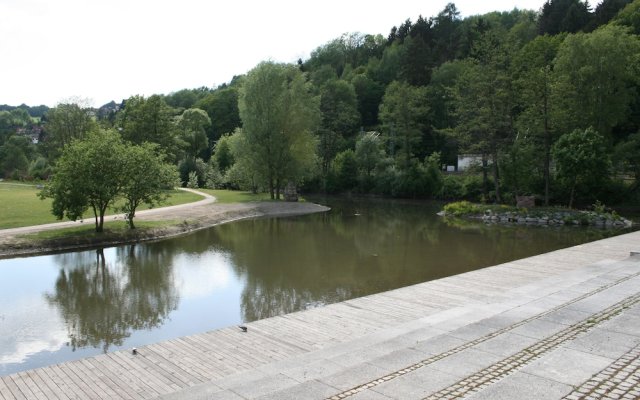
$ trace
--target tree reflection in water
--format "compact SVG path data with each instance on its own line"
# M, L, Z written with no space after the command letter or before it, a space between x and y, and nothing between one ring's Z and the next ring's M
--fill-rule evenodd
M208 231L209 241L229 254L237 274L244 277L245 283L241 296L241 313L244 321L251 321L289 313L320 305L333 303L422 281L431 261L424 259L424 243L430 247L439 245L439 235L428 236L440 224L436 219L424 219L424 214L431 211L420 207L395 208L369 202L362 204L343 205L332 212L302 217L259 219L220 226Z
M55 292L46 294L46 298L51 305L57 306L66 323L70 340L69 344L73 350L89 346L100 348L106 353L111 346L120 346L127 337L135 330L150 329L161 325L170 312L177 308L179 298L175 288L172 270L172 254L157 247L131 245L117 249L116 260L106 260L102 249L91 252L84 252L64 254L55 257L56 262L60 265L60 272L55 285Z
M244 321L251 321L294 312L321 304L328 304L457 274L509 261L584 242L585 235L591 235L589 231L547 229L539 227L513 227L489 226L479 223L462 226L451 226L435 214L443 206L437 203L363 200L347 201L333 199L329 205L334 207L331 212L301 217L251 220L220 226L204 232L201 237L208 243L215 243L216 248L229 254L234 270L246 280L241 296L241 310Z

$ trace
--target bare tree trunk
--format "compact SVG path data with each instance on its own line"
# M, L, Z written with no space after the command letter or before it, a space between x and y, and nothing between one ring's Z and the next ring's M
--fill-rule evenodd
M493 168L493 175L495 190L496 197L496 201L497 203L501 203L500 185L500 180L497 153L493 153L495 154L492 154Z
M572 209L573 205L575 189L577 184L577 178L575 178L571 188L569 204L569 208Z
M95 226L96 232L99 232L99 218L98 211L95 206L96 205L92 205L92 209L94 214Z
M549 206L550 175L550 164L551 142L551 134L549 126L548 107L548 101L547 96L545 96L544 103L544 149L545 153L544 168L545 194L545 198L544 202L545 206Z
M134 222L135 211L133 211L129 213L128 212L127 217L128 221L129 229L135 229Z
M487 161L486 154L482 154L482 168L483 190L483 195L485 203L488 196L488 180L487 167L488 163Z
M269 181L269 186L270 196L271 200L275 200L275 194L274 187L274 183L272 178L270 178Z

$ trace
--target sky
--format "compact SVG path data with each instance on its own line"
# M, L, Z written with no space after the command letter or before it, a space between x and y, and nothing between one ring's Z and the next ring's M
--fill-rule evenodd
M229 0L225 1L199 0L0 0L0 104L18 105L23 103L33 106L43 104L51 107L62 101L73 98L87 99L90 105L100 106L112 100L118 102L133 95L167 94L184 88L213 87L229 82L233 76L246 73L262 61L295 62L300 58L307 59L313 50L347 32L388 35L391 28L399 25L408 18L415 22L420 14L426 18L437 15L450 0L401 0L397 1L355 0L294 1L290 0ZM545 0L459 0L454 2L463 17L494 11L508 11L515 8L539 10Z

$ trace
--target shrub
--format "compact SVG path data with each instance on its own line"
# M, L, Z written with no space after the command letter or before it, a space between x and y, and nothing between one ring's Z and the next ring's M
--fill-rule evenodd
M480 207L474 204L467 201L460 201L458 202L450 203L444 206L444 210L447 215L460 216L480 213L481 211Z
M438 197L444 200L451 200L460 199L464 198L464 192L465 192L462 180L460 176L454 175L445 175L443 178L442 187L440 193Z

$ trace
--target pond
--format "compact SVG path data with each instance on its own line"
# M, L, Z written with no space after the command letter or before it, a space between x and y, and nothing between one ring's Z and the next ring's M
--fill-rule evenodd
M333 199L317 200L332 207L331 212L297 217L256 219L230 223L169 240L111 248L34 257L0 260L0 376L6 374L116 350L142 346L150 343L315 307L456 274L621 233L593 229L573 228L484 226L480 223L447 223L435 214L440 208L439 204L374 200L349 201Z

